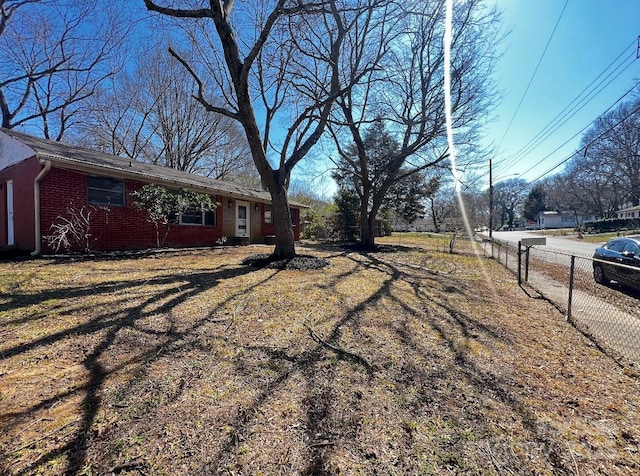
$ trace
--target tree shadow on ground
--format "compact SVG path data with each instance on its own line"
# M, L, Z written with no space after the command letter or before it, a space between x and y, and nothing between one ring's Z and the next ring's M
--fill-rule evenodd
M35 302L53 299L65 302L102 295L111 295L149 285L163 285L165 289L146 296L138 305L121 309L117 300L111 307L97 311L94 319L7 348L0 352L0 360L22 355L32 351L52 346L68 338L97 339L97 343L81 362L88 375L87 382L66 392L58 393L19 412L5 415L15 424L39 410L54 405L67 398L82 394L82 414L71 439L58 447L42 454L17 474L30 474L62 455L68 455L67 474L73 474L80 470L85 462L88 436L102 402L101 395L105 381L112 373L127 366L138 364L157 359L180 346L185 346L184 339L186 335L194 332L206 322L210 321L210 315L195 322L189 330L177 331L171 323L158 343L145 351L141 350L128 360L110 368L104 364L105 357L116 341L119 333L125 329L133 329L137 332L150 332L137 324L152 314L168 314L187 299L214 288L223 280L231 280L255 271L251 266L243 266L208 270L199 272L182 272L149 279L133 280L124 280L87 287L76 287L40 293L36 296L28 292L15 292L4 301L3 310L13 310L31 305ZM18 320L12 324L20 324L42 318L38 315ZM217 306L222 307L235 297L231 295ZM12 427L11 423L1 425L5 432ZM263 285L270 277L254 285ZM247 292L251 289L244 289L240 292ZM153 311L147 310L152 305Z
M485 401L499 401L517 415L532 439L542 445L552 470L558 474L570 473L564 461L557 454L560 447L552 436L542 433L535 417L511 390L509 382L479 367L473 357L473 345L496 347L512 343L502 331L460 310L459 301L480 298L455 279L426 269L409 268L393 261L392 253L358 253L343 249L331 249L328 260L347 260L352 265L331 276L322 291L341 298L341 288L358 273L377 273L377 286L357 302L344 302L341 312L317 324L315 341L310 334L304 347L283 343L268 345L223 336L232 347L242 347L233 357L226 357L237 375L244 375L252 391L250 400L240 402L225 422L226 433L216 435L222 440L217 450L202 457L202 464L194 470L202 475L231 470L245 440L278 393L286 391L293 379L303 380L306 394L298 398L304 413L304 425L300 436L306 448L306 464L296 469L307 476L335 473L334 459L337 449L346 446L372 469L381 455L371 451L358 437L364 426L362 413L369 393L380 391L392 396L394 388L403 400L401 433L386 435L390 443L399 438L407 448L402 460L396 461L395 472L416 473L421 456L416 449L418 434L412 423L429 416L453 422L446 428L449 438L438 442L438 451L446 455L440 463L453 472L461 469L454 446L465 444L464 422L485 420ZM199 339L205 327L213 322L228 325L216 312L267 283L281 271L275 271L247 287L240 287L215 304L208 313L185 326L171 313L184 302L218 286L221 281L239 279L256 269L246 266L165 275L147 280L127 280L45 293L40 298L66 301L98 295L122 293L154 282L163 288L122 310L127 297L116 300L92 320L3 350L1 358L16 357L60 342L72 335L97 339L81 362L88 375L86 383L72 390L56 394L10 417L17 421L72 395L82 394L82 416L71 438L40 456L17 474L32 474L61 455L68 455L67 473L78 473L87 461L88 447L100 408L104 406L105 381L118 370L136 365L136 376L119 389L124 396L143 380L151 381L150 366L161 359L192 351L214 358L212 347ZM136 349L133 341L130 357L110 366L108 355L121 341L123 331L133 331L151 341ZM167 398L173 401L182 395L188 382L177 374ZM505 456L500 464L487 460L499 473L508 464L513 468L527 468L513 456ZM26 306L32 303L32 295L17 293L5 307ZM386 344L381 335L403 349L403 354L384 356L380 349ZM108 472L147 470L134 461L104 469ZM389 304L402 311L402 317L376 316L377 308ZM161 329L145 326L145 320L156 315L169 316ZM414 299L408 304L396 287L405 285ZM460 400L460 413L452 413L450 399ZM336 348L361 357L362 361L351 359ZM338 400L351 409L348 413L336 404ZM428 333L417 337L417 328L428 329ZM436 336L426 341L423 336Z
M417 387L418 397L411 412L417 420L425 411L437 414L438 408L446 406L442 394L452 392L462 394L468 390L457 385L455 379L461 379L478 395L461 402L470 413L466 418L481 421L485 419L480 398L496 399L513 410L520 418L533 440L544 446L546 454L553 455L559 451L556 441L540 433L535 416L510 391L508 382L476 366L468 346L460 343L475 340L496 344L509 345L509 339L503 332L458 310L454 301L461 297L474 298L453 279L446 279L441 299L434 302L433 295L424 291L424 287L443 285L444 277L403 268L374 253L353 253L346 251L340 253L355 264L349 273L337 274L326 289L339 294L339 285L350 274L372 269L385 275L377 289L361 302L348 304L341 315L334 319L328 332L321 334L323 342L301 353L291 354L285 349L251 345L248 350L266 355L268 359L261 370L276 370L276 376L265 390L259 392L250 405L243 407L229 424L234 430L220 451L211 458L202 471L217 471L231 467L243 440L236 435L246 435L257 421L261 406L267 405L273 395L286 387L287 381L298 375L303 377L308 393L303 399L306 414L304 439L308 448L308 462L302 474L310 475L333 474L336 470L332 461L336 445L349 445L352 452L358 452L367 460L375 461L377 455L356 440L362 424L361 418L347 417L336 410L336 399L348 400L353 409L359 409L362 392L356 388L344 388L339 365L326 363L332 359L342 360L354 370L359 367L364 382L371 386L382 385L383 380L390 379L400 388ZM410 354L420 357L412 362L409 358L395 363L384 362L372 347L364 348L368 354L360 354L365 361L372 362L371 369L349 360L334 349L345 345L343 338L346 328L367 341L361 317L383 299L390 299L415 321L430 326L442 342L440 349L434 350L416 340L409 329L410 323L385 320L376 326L389 328ZM438 312L430 312L409 306L394 296L393 286L400 281L408 282L419 300L429 303ZM550 457L549 462L558 474L569 473L568 467L560 458ZM411 455L406 455L406 461L398 463L397 470L411 472L417 469ZM514 455L509 462L516 468L523 464ZM414 435L409 428L405 436L410 440ZM430 360L431 366L418 365Z
M461 311L455 301L461 298L478 298L464 290L456 280L439 275L435 276L428 271L421 273L393 263L386 254L365 252L358 255L366 259L362 266L385 273L388 277L377 291L370 298L347 310L342 319L338 321L328 339L332 343L339 342L344 326L358 326L361 312L384 297L393 301L406 312L402 314L427 325L436 332L439 339L448 350L448 358L443 362L442 354L417 341L412 334L406 321L388 320L384 326L390 327L405 347L408 355L412 353L422 358L415 362L423 363L431 357L433 363L429 366L417 365L407 358L398 367L392 378L400 386L405 388L414 387L418 389L420 403L414 410L414 416L419 419L425 411L437 414L438 408L446 406L439 398L442 393L452 392L461 394L461 404L466 407L465 418L481 421L484 417L480 402L469 402L475 397L465 395L466 390L462 387L457 389L456 380L463 379L480 398L497 399L519 416L532 441L538 442L556 474L571 474L571 466L559 456L564 452L557 440L541 431L535 416L524 403L514 396L509 383L477 366L472 355L470 341L509 345L509 339L502 330L489 326ZM313 432L322 427L340 427L340 421L331 421L330 407L325 403L331 399L322 398L317 405L309 407L309 421ZM404 281L410 284L416 296L431 308L435 307L436 312L425 312L425 309L411 307L393 296L392 286L399 281ZM321 447L314 450L314 459L306 474L330 474L330 448ZM434 294L424 290L430 283L435 287L443 287L443 292L438 294L441 298L434 301ZM522 463L513 458L510 462L515 468ZM322 389L319 393L321 397L332 392ZM314 382L317 376L311 374L309 381ZM412 430L407 430L407 437L412 438ZM408 471L414 470L408 462ZM369 357L375 362L375 357Z

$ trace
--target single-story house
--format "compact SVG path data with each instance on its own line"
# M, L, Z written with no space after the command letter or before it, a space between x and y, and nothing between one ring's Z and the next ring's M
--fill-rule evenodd
M595 217L586 217L580 216L576 217L575 213L571 211L540 211L536 217L536 221L538 228L543 229L566 228L574 228L586 221L593 220Z
M627 206L616 211L617 218L619 219L636 218L640 218L640 206Z
M46 238L55 222L68 217L70 210L90 212L90 235L91 249L99 251L155 248L157 234L154 225L147 220L147 213L134 205L131 193L148 184L156 184L171 189L185 189L210 195L219 205L214 211L194 210L179 217L166 230L163 246L170 247L212 246L225 240L246 243L266 243L274 234L270 195L267 191L247 189L232 183L201 176L43 139L15 131L0 128L0 250L14 250L29 251L35 254L54 251ZM299 239L300 204L290 204L295 240Z
M393 231L398 232L435 232L435 226L431 217L418 217L414 222L410 223L406 222L401 216L395 216L393 223Z

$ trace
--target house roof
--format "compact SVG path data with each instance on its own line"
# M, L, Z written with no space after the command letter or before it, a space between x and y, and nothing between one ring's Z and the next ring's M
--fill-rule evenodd
M585 219L593 219L593 215L574 214L575 212L567 210L548 210L546 211L541 211L536 215L536 219L545 218L552 218L557 217L563 220L567 218L571 220L576 219L577 221L581 221Z
M0 128L1 132L18 141L32 150L39 159L50 160L60 167L92 173L135 179L145 182L161 183L166 186L173 186L184 187L210 193L216 193L233 198L249 200L266 203L271 203L271 197L268 191L245 188L233 183L197 175L166 167L123 158L101 152L36 137L13 130L9 130ZM299 207L304 205L290 201L290 205Z
M622 208L616 211L618 213L624 213L634 211L640 211L640 205L636 205L638 206L633 206L625 208Z
M541 211L538 213L538 217L542 217L542 216L546 217L555 216L560 216L561 214L562 213L556 210L544 210L546 211ZM563 211L562 214L565 214Z

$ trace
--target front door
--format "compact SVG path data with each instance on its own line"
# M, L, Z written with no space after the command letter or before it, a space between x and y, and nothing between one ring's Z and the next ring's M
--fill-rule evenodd
M11 246L15 245L14 217L13 185L13 183L11 180L6 183L6 190L7 198L6 196L7 210L7 245Z
M236 237L249 237L250 235L249 205L249 203L245 202L236 202Z

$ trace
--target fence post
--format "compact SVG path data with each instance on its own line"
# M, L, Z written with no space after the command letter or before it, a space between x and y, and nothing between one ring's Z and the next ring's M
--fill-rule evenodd
M529 263L530 251L531 247L529 246L526 247L525 267L525 281L528 282L529 272Z
M508 270L508 265L509 247L509 242L507 242L505 249L505 266Z
M522 249L522 245L521 241L518 241L518 253L517 251L518 259L518 284L521 285L522 283L522 265L521 261Z
M573 324L572 319L572 300L574 281L575 259L575 255L572 255L571 258L570 273L569 292L568 296L567 315L567 320Z

